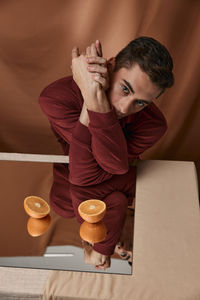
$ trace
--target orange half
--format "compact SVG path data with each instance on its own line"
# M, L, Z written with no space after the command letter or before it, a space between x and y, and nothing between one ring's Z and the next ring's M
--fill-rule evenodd
M39 197L35 196L29 196L24 199L24 208L27 214L32 217L35 218L42 218L48 215L50 211L50 208L47 202L43 199Z
M96 199L91 199L89 200L84 201L79 205L78 210L78 211L83 220L84 220L90 223L96 223L100 221L104 216L106 211L106 205L103 201Z
M49 227L51 223L51 219L50 215L47 215L46 217L38 219L31 217L29 219L27 223L27 230L30 236L31 235L32 237L36 237L40 236L46 232Z
M97 223L93 224L92 224L85 221L81 224L80 229L80 236L82 239L83 240L92 244L100 242L104 240L106 236L107 230L105 224L101 221Z

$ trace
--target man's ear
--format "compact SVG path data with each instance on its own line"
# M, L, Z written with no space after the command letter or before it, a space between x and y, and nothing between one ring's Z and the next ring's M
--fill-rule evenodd
M107 63L108 67L109 67L113 70L115 66L115 57L111 57L108 61L107 59Z
M115 57L113 57L108 60L107 61L107 66L109 75L111 76L114 70L115 64Z

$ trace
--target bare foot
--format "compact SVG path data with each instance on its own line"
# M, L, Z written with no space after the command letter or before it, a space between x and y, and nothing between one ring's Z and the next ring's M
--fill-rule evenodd
M127 260L132 263L133 240L133 236L134 216L134 210L129 208L128 207L127 211L125 223L121 234L120 239L115 248L115 253L117 253L120 257L122 259Z
M96 264L95 269L104 270L105 270L110 267L111 263L110 257L108 256L107 255L105 262L102 264L97 265Z
M132 251L128 251L124 249L124 248L119 245L121 244L117 244L115 248L115 253L117 253L120 257L123 260L127 260L131 265L132 263L133 258L132 255Z
M97 252L97 251L94 250L92 245L85 241L82 241L82 243L84 250L84 259L85 263L95 266L95 269L105 270L110 267L111 263L110 257Z

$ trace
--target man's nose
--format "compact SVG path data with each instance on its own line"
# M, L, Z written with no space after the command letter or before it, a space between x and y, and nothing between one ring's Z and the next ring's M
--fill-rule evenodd
M120 112L123 114L127 114L130 110L132 106L133 100L134 99L128 99L124 100L121 104L120 108Z

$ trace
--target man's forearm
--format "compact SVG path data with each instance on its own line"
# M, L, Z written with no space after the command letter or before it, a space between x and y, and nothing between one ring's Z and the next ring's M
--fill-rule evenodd
M84 101L81 113L79 119L82 124L88 127L89 123L89 118L86 105Z
M89 118L88 114L87 109L96 112L105 113L111 110L111 107L107 99L107 97L104 91L102 90L98 90L95 94L93 93L85 93L83 92L84 103L82 109L79 119L82 124L88 127L89 123Z
M90 92L84 91L82 93L87 109L96 112L105 113L110 111L111 110L111 106L108 100L104 90L100 88L96 89L95 94L94 92Z

